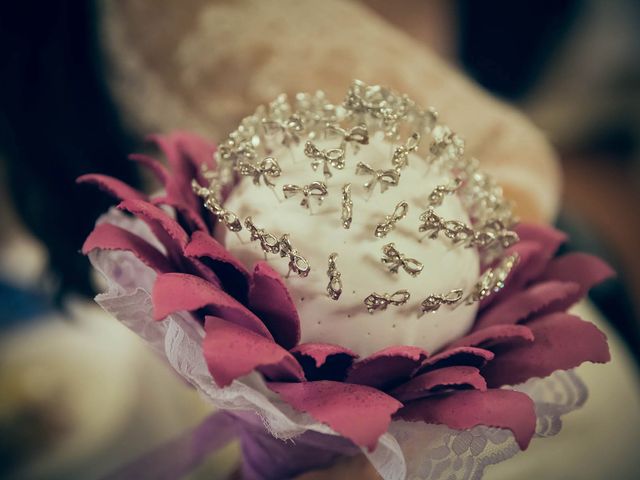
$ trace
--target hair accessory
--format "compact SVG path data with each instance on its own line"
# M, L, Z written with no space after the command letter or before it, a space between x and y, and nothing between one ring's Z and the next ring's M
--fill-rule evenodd
M382 169L377 170L372 168L371 166L362 162L358 162L356 169L356 174L361 175L370 175L372 178L364 184L365 189L371 193L376 184L380 183L380 192L383 193L391 186L396 186L399 184L400 176L400 172L393 169L384 170Z
M391 243L384 245L382 249L384 257L381 258L382 263L388 266L391 273L398 273L400 267L402 267L404 271L413 277L415 277L421 273L423 269L423 264L417 260L412 258L408 258L397 250L394 243Z
M427 296L425 300L421 302L421 310L419 316L421 316L425 313L435 312L443 305L454 305L461 301L463 296L463 289L455 289L443 295L434 294Z
M459 189L463 182L461 178L456 177L451 184L447 185L437 185L434 189L430 194L428 198L430 207L434 207L441 206L443 202L445 195L450 195L455 193Z
M249 162L243 161L239 163L237 169L240 175L245 176L253 176L253 181L254 185L260 185L260 180L264 180L264 184L272 188L276 185L268 179L281 176L282 171L276 159L272 157L267 157L255 164Z
M420 133L414 132L407 140L405 144L397 147L395 149L392 156L392 163L395 169L402 169L408 165L409 154L417 150L419 146L420 140Z
M278 241L279 253L282 258L289 257L289 264L288 262L289 270L287 277L288 277L291 271L302 277L307 277L310 272L310 267L309 262L292 247L289 234L283 234Z
M225 224L227 229L233 232L238 232L242 230L242 225L237 215L223 208L217 199L214 190L200 186L195 179L192 182L192 187L195 194L205 199L204 206L208 210L215 216L217 220Z
M262 229L257 228L253 222L252 217L247 217L244 222L245 226L250 233L250 241L259 241L262 249L265 253L278 253L280 250L279 240L273 235Z
M351 183L348 183L343 186L342 191L342 210L341 217L342 225L344 229L349 229L351 225L352 221L353 207L353 202L351 196Z
M386 293L381 295L377 293L373 293L365 298L364 303L369 313L372 314L377 310L386 310L389 305L398 306L404 305L410 299L410 294L406 289L396 291L392 294L388 294Z
M387 234L395 228L395 224L402 219L407 215L409 206L406 201L401 201L396 205L394 210L392 214L385 216L385 220L377 225L374 233L376 237L381 238L385 237Z
M327 286L327 291L330 297L334 300L338 300L341 295L342 291L342 286L341 273L337 269L336 265L335 260L338 254L334 252L329 255L328 263L328 267L327 274L329 278L329 282Z
M344 168L345 164L345 150L342 148L337 148L321 150L310 141L305 142L304 155L312 159L311 166L315 172L322 164L323 170L324 177L332 177L330 166L340 170Z
M319 205L321 204L328 193L327 187L324 182L314 181L307 185L300 186L289 184L283 186L283 192L286 199L288 199L300 193L302 194L300 205L307 209L310 209L310 198L315 197Z

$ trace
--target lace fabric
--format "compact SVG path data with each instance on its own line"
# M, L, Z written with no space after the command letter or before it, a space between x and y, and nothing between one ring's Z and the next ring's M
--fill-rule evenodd
M153 321L150 290L156 274L129 252L96 250L89 255L91 263L107 279L108 287L106 292L98 295L95 302L148 342L183 377L220 410L253 411L261 418L266 429L277 439L290 439L310 430L327 435L338 435L327 426L316 421L307 414L296 411L267 388L261 376L255 372L235 381L226 388L218 388L208 371L201 349L201 341L204 335L204 329L186 312L172 315L162 322ZM363 451L384 480L418 479L423 480L440 478L459 479L480 479L487 466L507 460L520 451L510 430L481 426L460 432L445 426L396 420L392 422L388 431L380 439L377 447L373 452ZM528 394L535 403L537 418L536 437L548 437L558 433L562 425L561 417L581 406L587 398L587 388L573 371L558 371L543 379L534 379L510 388ZM146 226L112 210L108 215L110 222L131 230L145 238L153 240Z

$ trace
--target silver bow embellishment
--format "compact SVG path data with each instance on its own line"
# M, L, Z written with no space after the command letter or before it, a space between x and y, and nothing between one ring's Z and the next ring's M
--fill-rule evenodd
M260 185L260 180L262 179L265 185L273 188L276 185L270 181L270 178L275 178L281 175L282 171L276 159L272 157L267 157L255 164L243 161L239 163L237 169L240 175L245 176L253 176L253 181L254 185Z
M289 261L288 265L290 270L302 277L308 276L310 269L309 262L293 248L288 234L283 234L278 241L280 257L284 258L289 256Z
M344 229L349 229L351 225L352 221L353 207L353 202L351 196L351 183L348 183L343 186L342 191L342 205L341 218L342 224Z
M242 230L242 226L238 216L234 213L224 209L216 197L215 190L200 186L195 179L192 182L192 188L195 194L204 199L204 207L208 210L215 216L218 221L222 221L229 230L234 232L238 232Z
M377 293L373 293L365 298L364 303L369 313L372 314L377 310L386 310L389 305L398 306L404 305L410 299L410 294L406 289L396 291L392 294L388 294L386 293L381 295Z
M279 240L273 235L267 232L263 229L257 228L253 222L251 217L247 217L244 222L245 226L250 233L250 241L259 241L262 249L265 253L278 253L280 250Z
M385 216L385 220L377 225L374 233L377 238L382 238L386 236L389 232L395 228L395 224L402 219L407 215L409 206L407 202L401 200L396 206L392 214Z
M390 243L385 245L384 245L382 249L384 257L381 258L381 262L389 267L389 271L392 273L397 273L401 267L407 273L413 277L415 277L421 273L423 269L423 264L417 260L412 258L408 258L397 250L394 243Z
M374 169L369 165L360 161L356 168L356 174L361 175L370 175L372 178L364 184L365 189L372 191L376 184L380 183L380 190L383 194L390 186L396 186L399 184L400 176L400 172L393 169L384 170L380 169L378 170Z
M347 143L352 143L362 145L367 145L369 142L369 133L366 124L359 124L347 130L342 128L336 124L326 124L325 136L332 136L336 135L342 137L342 147Z
M282 145L289 147L293 144L299 144L300 140L300 136L304 131L304 124L301 118L297 115L292 115L283 121L272 119L263 119L262 124L266 135L274 135L278 133L282 134Z
M341 273L337 269L335 260L338 254L334 252L329 255L328 263L328 267L327 274L329 278L329 282L327 286L327 291L330 297L334 300L338 300L341 295L342 291L342 286Z
M437 238L439 233L441 232L455 243L467 242L474 234L473 229L464 223L456 220L445 220L436 214L432 208L430 208L423 212L419 218L422 224L419 228L419 232L426 232L432 240Z
M289 184L283 186L283 193L286 199L288 199L300 193L302 194L302 198L300 205L308 209L310 208L310 198L315 197L320 205L328 193L327 187L324 182L315 181L305 186L300 186Z
M330 166L340 170L344 168L345 164L345 152L343 148L337 148L321 150L310 141L305 142L304 155L312 159L311 166L315 172L321 165L323 168L323 173L325 177L332 177Z
M463 182L461 178L455 178L451 184L447 185L440 185L436 186L432 192L430 193L428 198L430 207L441 206L443 202L445 195L450 195L455 193L459 189Z
M463 296L463 289L455 289L443 295L434 294L427 296L427 298L421 302L421 310L420 317L425 313L435 312L443 305L454 305L461 301Z
M419 133L415 132L407 139L406 144L396 147L392 156L392 163L395 168L400 169L406 167L408 164L409 154L417 150L419 146L419 144L421 137Z

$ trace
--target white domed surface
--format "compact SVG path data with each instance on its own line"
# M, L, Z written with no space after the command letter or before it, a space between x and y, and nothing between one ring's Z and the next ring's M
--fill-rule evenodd
M451 175L429 170L425 161L414 153L410 155L409 167L403 168L399 185L381 193L378 184L371 195L362 186L371 176L355 174L357 162L363 161L375 168L390 168L392 148L379 133L355 155L351 145L347 148L346 165L342 171L331 167L333 176L325 180L321 168L313 172L310 159L304 155L302 143L290 150L283 148L274 154L282 169L282 175L275 179L277 197L266 185L254 186L251 177L245 177L226 200L225 207L243 219L251 215L256 226L277 237L289 232L292 245L310 264L311 272L305 279L292 272L285 281L294 299L301 320L302 342L334 343L351 349L362 357L389 346L412 345L433 352L467 332L473 323L478 305L459 304L456 308L442 306L438 311L420 316L420 304L429 294L444 294L458 287L469 293L479 275L479 258L476 250L453 245L446 238L430 239L418 231L420 214L426 210L428 196L435 186L452 183ZM248 231L244 229L236 235L221 228L217 232L225 238L226 247L249 268L265 257L258 242L250 242ZM402 269L394 275L381 261L383 246L393 241L398 251L423 263L423 271L413 278ZM281 189L284 184L306 185L314 181L325 181L329 192L321 206L311 198L311 213L300 205L302 193L285 200ZM406 304L369 314L363 302L370 293L389 294L402 289L408 290L412 296ZM409 204L408 215L384 238L374 237L374 229L402 200ZM343 293L337 302L327 295L327 275L328 257L331 252L338 252L336 263L342 279ZM456 195L448 195L436 210L443 218L468 222L468 216ZM347 183L352 183L353 221L350 229L343 229L341 221L341 189ZM270 265L285 277L288 272L288 259L269 253L267 259ZM317 141L318 148L336 148L336 141Z

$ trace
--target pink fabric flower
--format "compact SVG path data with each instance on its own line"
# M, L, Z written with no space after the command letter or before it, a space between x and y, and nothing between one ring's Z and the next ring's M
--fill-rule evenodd
M579 253L553 257L566 236L547 226L522 224L516 228L521 240L506 253L518 253L520 257L503 290L483 301L471 332L436 353L409 346L388 347L363 359L339 345L316 343L300 344L300 323L296 309L282 278L265 262L258 262L250 272L211 235L213 220L191 189L191 179L198 177L203 162L213 169L214 146L187 132L151 137L167 157L169 168L149 157L134 154L131 158L147 166L164 186L164 195L153 199L113 178L95 174L82 176L78 182L95 184L119 200L118 208L145 221L163 248L158 248L137 235L118 226L105 223L96 226L81 250L86 254L95 249L129 251L158 274L152 292L155 319L161 321L173 312L188 311L206 330L201 350L211 374L220 388L255 370L263 374L269 388L296 409L307 413L356 444L373 449L393 418L410 421L444 424L457 430L482 425L511 429L520 448L525 449L534 433L536 420L533 402L526 394L508 389L533 377L545 377L557 370L571 369L586 361L604 363L610 359L606 338L595 326L565 312L594 286L614 273L606 264L594 257ZM174 208L175 217L168 213L165 205Z

